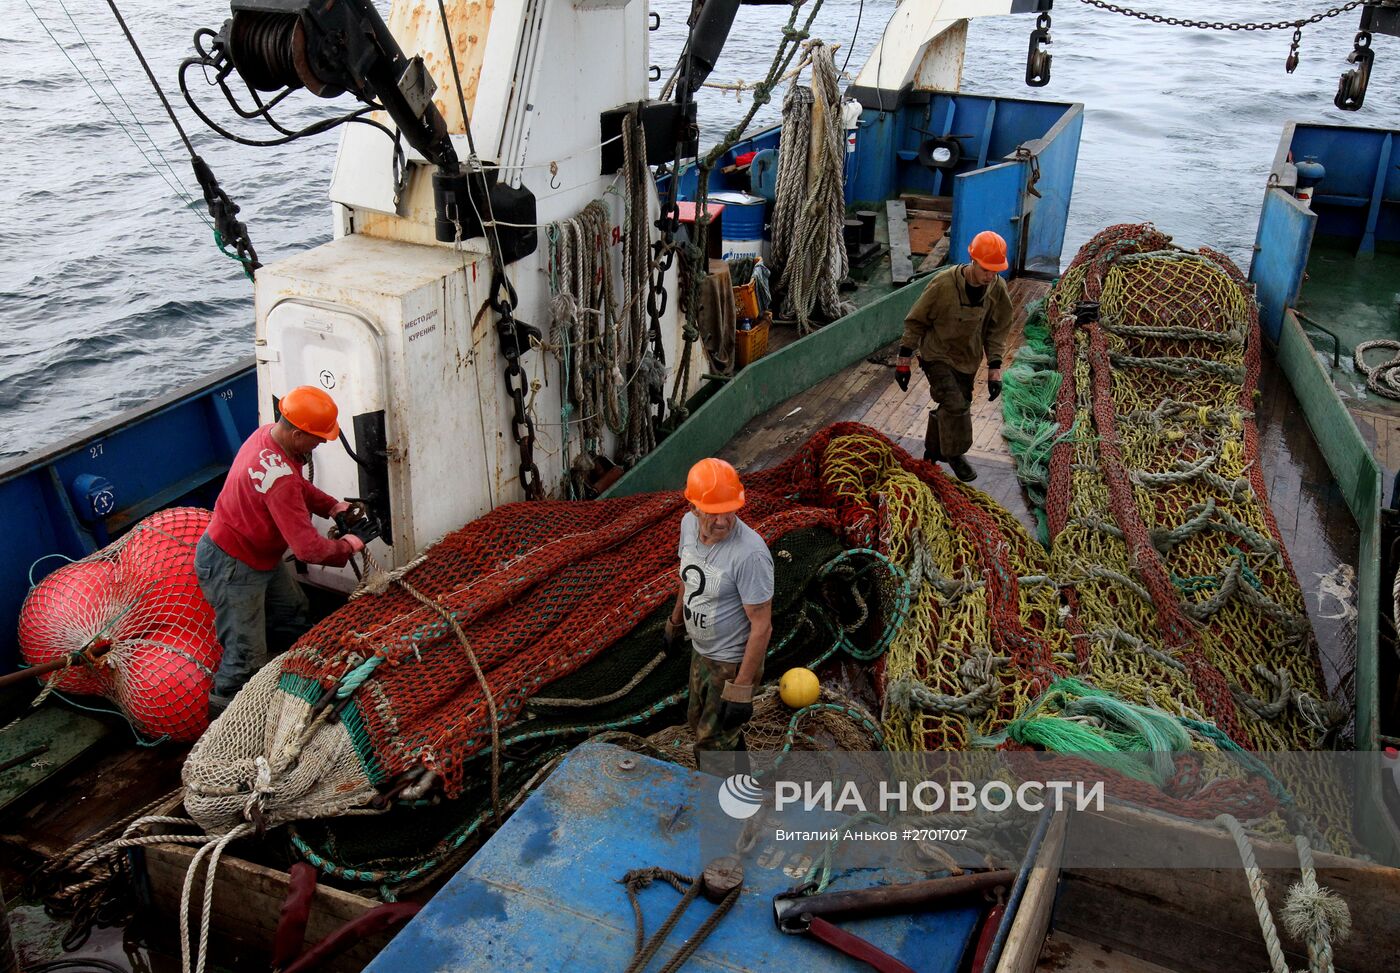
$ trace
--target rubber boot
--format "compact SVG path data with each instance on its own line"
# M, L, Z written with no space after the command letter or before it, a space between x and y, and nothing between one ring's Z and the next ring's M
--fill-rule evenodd
M963 482L970 482L976 479L977 472L963 456L957 456L946 459L946 461L956 476Z

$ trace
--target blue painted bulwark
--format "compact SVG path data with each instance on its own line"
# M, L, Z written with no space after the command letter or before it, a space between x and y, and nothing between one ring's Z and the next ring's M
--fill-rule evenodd
M950 251L956 260L974 235L984 229L997 229L1011 242L1015 269L1057 274L1075 171L1083 118L1081 105L941 92L917 93L894 111L865 110L860 118L855 151L847 164L847 203L873 203L905 193L953 197ZM960 161L948 169L931 169L919 161L919 147L930 138L954 138L960 147Z
M952 190L954 218L949 230L949 252L951 262L965 261L971 241L978 233L989 230L998 233L1006 240L1008 256L1014 269L1017 265L1016 255L1020 253L1024 198L1023 193L1029 170L1026 162L1008 162L960 175L953 180Z
M188 504L211 507L235 452L257 424L256 376L250 359L90 429L73 438L0 467L0 508L6 511L8 525L4 553L0 560L0 673L13 671L18 664L17 617L30 585L31 566L35 582L66 562L97 550L146 515L163 507Z
M1261 327L1271 344L1278 344L1285 309L1296 303L1301 287L1316 222L1316 215L1288 193L1277 187L1267 190L1257 230L1255 253L1250 270L1250 280L1256 285Z
M973 236L982 229L996 229L1009 239L1014 269L1058 273L1083 121L1082 105L935 92L918 92L893 111L864 110L857 125L854 150L846 155L845 196L848 206L878 203L905 193L953 197L952 259L958 259ZM722 168L747 152L778 149L781 129L772 127L738 143L719 159L708 180L709 193L726 190L752 191L747 175L722 173ZM928 138L959 136L960 162L947 169L930 169L919 161L919 148ZM697 169L688 165L680 174L679 198L693 200L698 184ZM1001 173L985 179L977 178L983 173ZM1003 171L1009 166L1019 178Z
M722 816L717 803L722 780L604 744L582 744L562 764L367 968L368 973L434 973L452 970L615 972L627 968L634 952L632 909L620 880L629 870L655 866L694 876L703 871L703 855L730 854L744 823ZM773 842L775 826L797 830L838 826L844 816L784 811L784 816L762 828L757 846L744 862L744 889L737 902L686 964L686 969L741 971L801 970L805 973L843 973L854 968L852 960L812 939L780 933L773 920L772 896L793 887L811 860ZM979 910L963 907L840 923L922 973L955 973L975 927ZM703 897L688 908L648 968L660 969L713 910ZM667 884L658 882L638 894L648 936L658 930L681 896ZM893 867L839 874L833 890L925 879L928 874Z
M1260 218L1249 278L1259 287L1262 325L1271 342L1279 342L1284 311L1297 302L1314 237L1349 246L1358 257L1366 257L1378 248L1395 249L1400 243L1400 152L1396 145L1400 131L1291 123L1285 126L1274 158ZM1324 174L1314 188L1310 208L1294 198L1299 182L1296 164L1307 159L1321 164Z

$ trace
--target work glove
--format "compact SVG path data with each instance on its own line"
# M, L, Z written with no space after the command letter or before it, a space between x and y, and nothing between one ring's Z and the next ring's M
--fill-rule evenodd
M370 541L380 537L381 529L378 519L366 515L352 521L353 508L351 512L335 515L335 525L329 533L332 538L343 538L348 540L353 537L359 542L361 548Z
M1002 381L998 379L988 379L987 384L989 401L993 401L997 399L1002 390Z
M364 516L349 525L343 536L350 537L356 537L363 544L380 537L380 522L375 518Z
M366 546L364 541L353 533L345 535L343 539L350 545L352 556L361 552Z
M911 361L913 350L905 347L900 347L898 351L895 372L895 380L901 391L907 392L909 385L911 373Z
M730 680L726 680L722 692L717 717L719 729L726 731L736 729L746 724L753 717L753 686L737 686Z
M679 627L675 625L668 619L663 627L662 644L663 652L668 657L673 657L681 653L684 648L684 639Z

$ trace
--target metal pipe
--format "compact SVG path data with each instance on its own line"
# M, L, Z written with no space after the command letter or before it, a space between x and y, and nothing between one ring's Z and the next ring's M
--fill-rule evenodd
M42 744L19 755L0 762L0 774L28 762L48 752L50 748L48 744Z
M981 970L973 973L988 973L996 969L1029 881L1030 872L1042 846L1054 812L1048 807L1043 811L1017 875L990 950Z
M819 917L832 921L911 912L936 903L978 894L1011 884L1016 875L1009 870L998 870L908 883L796 896L779 896L774 898L774 919L782 931L800 931L807 923L808 917Z
M1295 308L1294 313L1301 321L1331 337L1334 345L1333 358L1333 369L1340 368L1340 338L1335 332Z

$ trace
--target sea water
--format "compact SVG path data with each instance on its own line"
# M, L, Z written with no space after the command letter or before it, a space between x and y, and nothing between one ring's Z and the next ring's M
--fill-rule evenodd
M0 22L0 449L1 458L44 446L249 355L253 331L252 288L238 264L217 251L183 149L104 4L57 0L2 0ZM1305 29L1298 71L1284 72L1291 31L1205 32L1152 24L1063 0L1053 13L1053 80L1041 90L1024 86L1024 60L1034 16L977 19L971 25L962 86L970 92L1084 103L1085 121L1063 260L1107 223L1150 220L1185 245L1210 244L1247 267L1264 185L1283 123L1290 120L1400 128L1400 39L1376 37L1376 65L1364 110L1353 115L1337 111L1331 101L1360 16L1357 10ZM189 0L121 0L122 8L195 143L241 209L262 262L272 262L331 238L327 193L338 132L274 148L229 144L208 131L179 101L174 76L196 26L220 27L228 7ZM825 0L812 33L836 45L850 77L856 75L896 5L890 0ZM768 68L788 6L743 7L712 81L757 81ZM1142 0L1150 11L1208 20L1292 19L1326 9L1316 2ZM655 0L662 28L652 35L652 61L668 75L684 39L689 0ZM704 139L716 139L743 116L748 96L707 88L699 94ZM287 119L299 123L348 110L349 99L324 103L302 92ZM221 96L196 75L198 96L227 120ZM754 120L758 127L780 120L781 89Z

